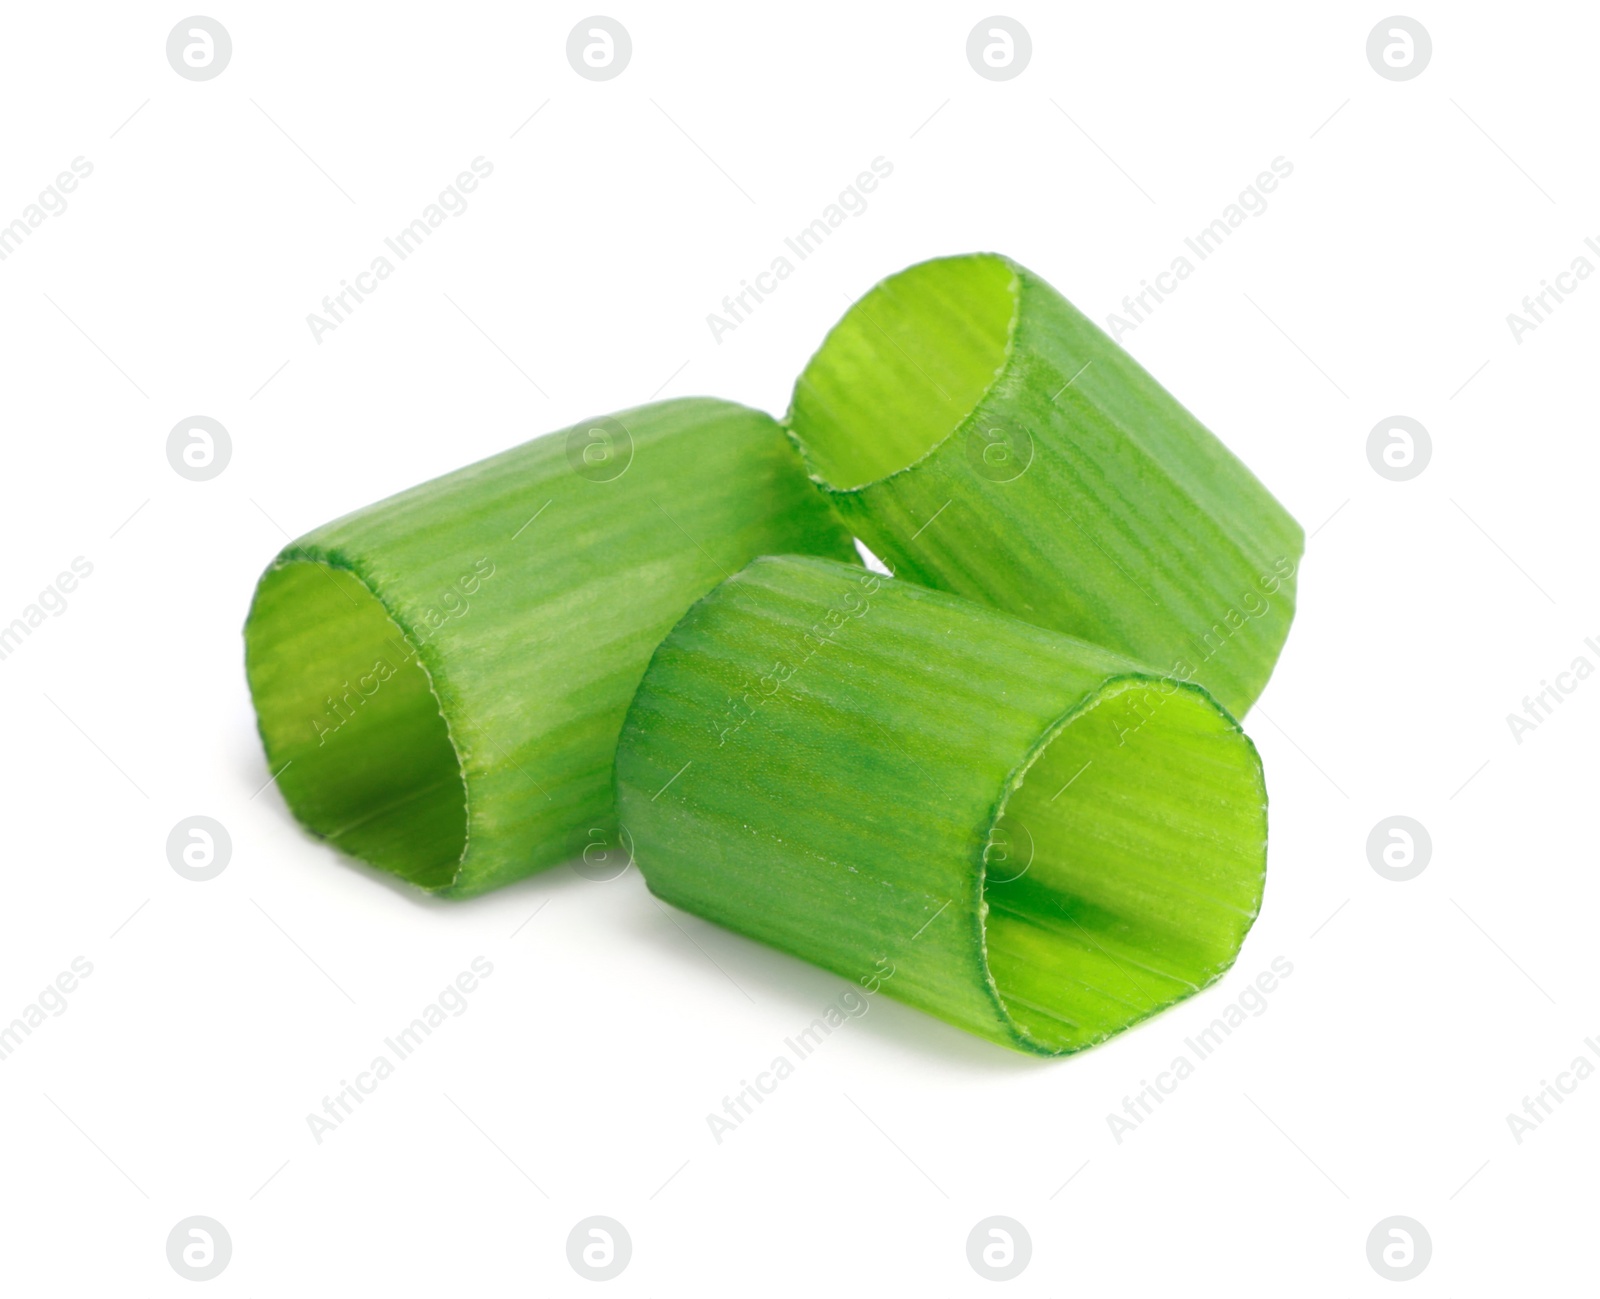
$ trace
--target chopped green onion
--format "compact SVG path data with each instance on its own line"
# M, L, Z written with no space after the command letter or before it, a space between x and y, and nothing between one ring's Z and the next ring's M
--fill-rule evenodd
M817 558L759 558L692 607L657 650L624 723L616 761L618 811L650 889L664 900L898 998L981 1036L1030 1052L1059 1055L1094 1044L1215 981L1232 963L1261 903L1266 847L1266 798L1258 755L1235 721L1198 685L1173 681L1112 652L943 593Z
M1289 630L1304 533L1247 468L1121 348L1039 277L1001 255L940 258L914 266L878 284L837 323L796 384L787 424L816 479L854 531L901 576L986 603L1019 617L1126 653L1171 675L1203 684L1232 712L1242 717L1264 687Z
M551 434L343 517L288 545L261 577L245 629L247 674L270 767L289 807L311 831L346 852L426 889L466 897L582 854L626 852L616 837L610 773L618 729L652 650L689 605L753 556L780 550L853 557L852 541L808 484L795 452L769 416L731 403L698 397L646 406Z

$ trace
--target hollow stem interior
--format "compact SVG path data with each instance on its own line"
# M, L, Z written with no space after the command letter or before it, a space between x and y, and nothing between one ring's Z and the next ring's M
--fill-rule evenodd
M354 573L318 562L298 560L269 571L259 587L246 630L247 669L265 747L282 794L305 825L343 851L429 889L450 884L464 851L467 834L466 788L461 766L429 677L408 639L368 587Z
M1039 749L996 820L985 855L986 941L990 968L1005 1007L1024 1032L1052 1051L1084 1048L1203 987L1229 968L1260 906L1265 860L1265 793L1250 743L1226 715L1197 690L1144 678L1122 678L1105 687Z
M884 280L853 305L828 336L796 384L789 422L814 471L835 489L847 490L870 483L913 464L947 437L969 415L1004 365L1017 304L1015 274L1007 262L991 255L970 255L926 261Z

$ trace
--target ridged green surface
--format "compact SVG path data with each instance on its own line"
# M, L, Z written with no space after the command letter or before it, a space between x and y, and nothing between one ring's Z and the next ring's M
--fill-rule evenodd
M616 850L610 766L622 718L653 649L690 604L755 555L786 550L853 559L853 543L808 483L794 450L768 415L727 402L697 397L643 407L556 432L348 515L289 544L262 576L245 629L247 673L263 740L278 787L301 822L344 850L426 888L466 897L595 848Z
M664 900L854 979L877 975L885 992L973 1032L1017 1048L1049 1055L1087 1047L1211 982L1230 966L1259 907L1265 867L1265 793L1255 747L1203 689L1165 679L1119 655L945 594L821 559L759 558L693 606L656 651L623 727L616 762L618 809L649 887Z
M1121 348L1040 278L1003 256L983 254L924 262L878 284L837 325L797 382L787 423L811 470L846 522L902 577L967 596L1026 619L1125 652L1177 678L1202 683L1234 714L1242 717L1264 687L1290 628L1303 532L1251 472Z

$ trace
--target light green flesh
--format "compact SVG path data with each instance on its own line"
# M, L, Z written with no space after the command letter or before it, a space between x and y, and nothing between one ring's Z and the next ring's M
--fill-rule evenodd
M1006 806L986 859L987 943L991 971L1011 1017L1031 1036L1052 1050L1077 1050L1194 992L1228 968L1260 905L1262 842L1259 791L1252 773L1224 755L1228 720L1193 697L1118 684L1101 693L1091 710L1066 726L1038 755ZM1130 708L1124 718L1100 725L1096 710L1114 711L1131 689L1150 702Z
M831 485L847 490L891 474L924 456L972 411L1004 363L1015 306L1014 277L1005 263L989 258L953 258L927 264L917 275L902 275L875 287L840 323L796 386L794 420L805 427L812 464ZM873 430L871 438L858 435L862 428Z
M352 572L302 560L273 569L263 579L248 634L254 644L274 646L274 654L260 654L256 695L259 726L281 769L276 781L306 826L344 851L425 888L441 888L453 880L467 837L466 783L426 672L381 603Z

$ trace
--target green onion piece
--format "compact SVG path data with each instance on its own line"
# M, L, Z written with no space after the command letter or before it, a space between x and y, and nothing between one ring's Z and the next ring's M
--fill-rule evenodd
M616 762L618 809L650 889L664 900L885 992L979 1035L1027 1051L1052 1055L1086 1048L1208 985L1231 965L1260 905L1265 869L1266 795L1253 743L1201 687L1157 676L1116 654L942 593L817 558L759 558L693 607L657 650L624 724Z
M1026 620L1117 649L1179 678L1197 680L1240 717L1263 690L1289 630L1302 529L1239 461L1133 359L1043 280L1005 257L983 253L922 262L876 285L834 327L797 382L787 424L817 481L855 532L901 576L992 605Z
M638 408L546 436L345 516L288 545L260 579L245 629L247 674L269 763L289 807L309 829L344 851L426 889L467 897L575 856L626 852L615 838L610 769L623 716L652 650L690 604L755 555L781 550L853 557L852 540L828 512L775 421L754 410L712 399L684 399Z

